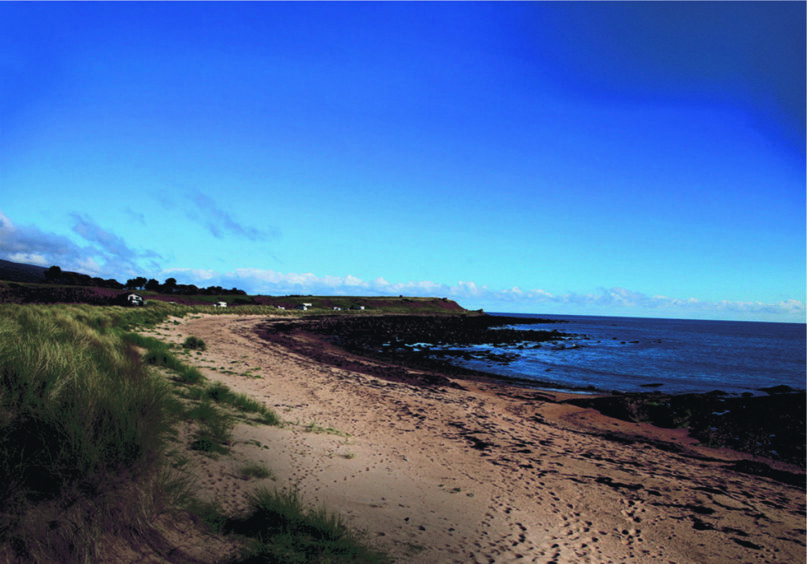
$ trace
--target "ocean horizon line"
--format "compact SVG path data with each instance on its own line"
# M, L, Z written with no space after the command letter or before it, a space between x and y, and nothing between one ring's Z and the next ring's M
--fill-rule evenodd
M544 317L548 319L553 318L607 318L633 320L685 321L690 322L738 323L781 325L804 325L807 329L807 320L803 321L781 321L759 320L715 319L711 319L683 317L648 316L638 315L614 315L592 314L572 314L532 312L529 313L523 312L490 311L484 310L485 314L497 316L512 316L516 317L521 316Z

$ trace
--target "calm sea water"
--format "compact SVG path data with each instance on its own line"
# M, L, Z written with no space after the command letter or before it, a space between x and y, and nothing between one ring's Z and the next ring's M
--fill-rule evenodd
M758 392L759 388L784 385L803 390L806 385L807 332L804 324L575 316L505 314L525 317L566 320L564 323L511 326L521 329L547 330L554 329L573 335L561 343L543 344L537 348L499 347L484 346L465 349L470 353L485 351L514 354L516 359L507 364L476 360L457 360L459 364L502 375L531 379L550 384L542 387L561 389L578 389L590 386L598 390L639 391L657 390L669 393L705 392L720 390L731 393Z

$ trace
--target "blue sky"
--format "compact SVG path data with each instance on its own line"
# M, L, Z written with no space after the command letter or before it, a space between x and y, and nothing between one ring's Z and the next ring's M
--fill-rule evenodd
M243 3L0 3L0 258L124 279L138 275L271 293L451 296L467 307L492 311L793 321L805 321L805 2Z

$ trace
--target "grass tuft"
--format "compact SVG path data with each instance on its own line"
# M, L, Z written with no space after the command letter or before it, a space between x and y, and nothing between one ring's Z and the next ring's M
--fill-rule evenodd
M188 349L202 351L206 351L206 346L205 342L201 339L194 336L190 336L185 339L182 345L183 348Z
M164 367L176 373L178 381L188 384L196 384L202 382L204 378L200 371L193 367L186 365L176 358L172 353L169 345L152 337L148 337L133 333L127 333L124 338L129 342L147 350L142 360L148 364L154 366Z
M240 474L246 478L270 479L274 479L274 475L270 469L264 465L259 463L249 463L240 468Z
M331 427L323 427L315 422L311 422L305 427L305 431L316 434L323 434L334 435L343 437L347 439L351 436L350 434L336 429Z
M242 519L229 522L228 531L254 538L252 546L239 562L281 562L291 564L303 564L312 562L327 563L386 563L391 561L388 557L363 545L350 531L339 516L320 508L311 509L305 507L296 491L284 492L260 488L249 499L249 514Z

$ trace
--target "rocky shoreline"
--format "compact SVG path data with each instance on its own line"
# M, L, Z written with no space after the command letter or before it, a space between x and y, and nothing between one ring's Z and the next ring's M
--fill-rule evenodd
M462 387L462 380L495 381L519 387L540 388L540 382L507 378L457 366L450 362L451 351L441 351L439 356L429 346L454 345L461 347L475 344L524 345L560 341L569 335L558 330L533 331L500 328L508 325L529 323L546 324L548 320L486 316L447 316L377 315L373 316L316 316L267 322L260 327L260 338L280 344L321 363L407 384L430 387ZM805 413L807 409L807 392L788 389L766 390L769 395L736 397L720 392L674 395L653 391L641 393L607 393L564 400L578 406L596 409L604 415L635 423L648 423L663 428L686 428L691 436L707 446L730 449L801 468L805 468ZM804 475L786 476L783 480L803 485ZM508 359L488 358L496 363Z
M287 321L272 321L270 330L266 331L264 337L275 341L284 340L299 348L301 344L295 336L306 335L310 338L324 341L343 352L396 364L411 369L432 371L450 376L486 378L527 384L535 381L506 378L452 364L450 358L458 353L448 350L438 350L434 348L446 345L464 347L481 344L491 344L499 346L512 346L517 344L561 341L570 335L556 330L517 330L502 327L515 324L537 324L558 323L552 320L480 315L460 316L425 315L372 315L368 316L313 316ZM508 361L502 355L487 352L486 359L496 362ZM321 356L325 353L317 348L307 353Z

